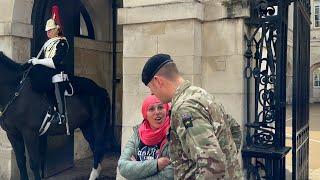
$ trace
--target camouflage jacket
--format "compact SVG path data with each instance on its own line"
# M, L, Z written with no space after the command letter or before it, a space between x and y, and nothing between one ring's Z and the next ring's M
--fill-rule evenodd
M209 94L204 90L198 87L191 86L190 82L186 81L178 88L172 101L171 123L170 140L170 155L174 171L174 179L242 179L243 175L238 158L237 153L240 147L242 135L239 124L224 111L223 107L215 102L213 96Z

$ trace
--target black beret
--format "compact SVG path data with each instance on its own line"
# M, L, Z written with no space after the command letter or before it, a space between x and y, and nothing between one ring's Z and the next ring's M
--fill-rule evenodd
M150 81L151 81L154 76L160 69L162 67L166 64L173 61L170 56L171 55L163 54L157 54L148 59L148 60L144 66L143 70L142 71L142 82L147 86Z

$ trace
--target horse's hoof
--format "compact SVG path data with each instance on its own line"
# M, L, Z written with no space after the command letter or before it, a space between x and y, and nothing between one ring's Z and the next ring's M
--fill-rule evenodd
M101 165L99 164L97 169L92 168L92 171L91 171L89 180L95 180L99 177L101 170Z

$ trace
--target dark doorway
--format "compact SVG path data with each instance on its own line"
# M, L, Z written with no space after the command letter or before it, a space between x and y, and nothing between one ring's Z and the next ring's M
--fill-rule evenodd
M65 61L68 65L67 73L72 74L74 73L74 36L79 35L80 31L79 27L80 25L80 10L81 4L80 0L35 0L34 3L32 15L32 23L34 28L32 41L31 58L36 56L47 39L46 34L44 30L46 22L51 16L51 9L53 5L58 5L61 19L62 26L64 34L68 41L70 48ZM50 136L46 136L42 137L41 144L41 152L42 156L41 171L43 177L51 176L73 166L74 152L74 138L73 134L70 136L64 135Z

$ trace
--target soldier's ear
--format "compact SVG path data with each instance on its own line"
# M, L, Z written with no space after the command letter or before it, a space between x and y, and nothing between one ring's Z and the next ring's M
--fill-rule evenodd
M160 80L159 76L154 76L153 81L154 79L154 83L156 86L157 88L160 84Z
M164 77L158 76L154 76L154 79L157 86L157 87L161 88L159 87L163 87L165 81Z

